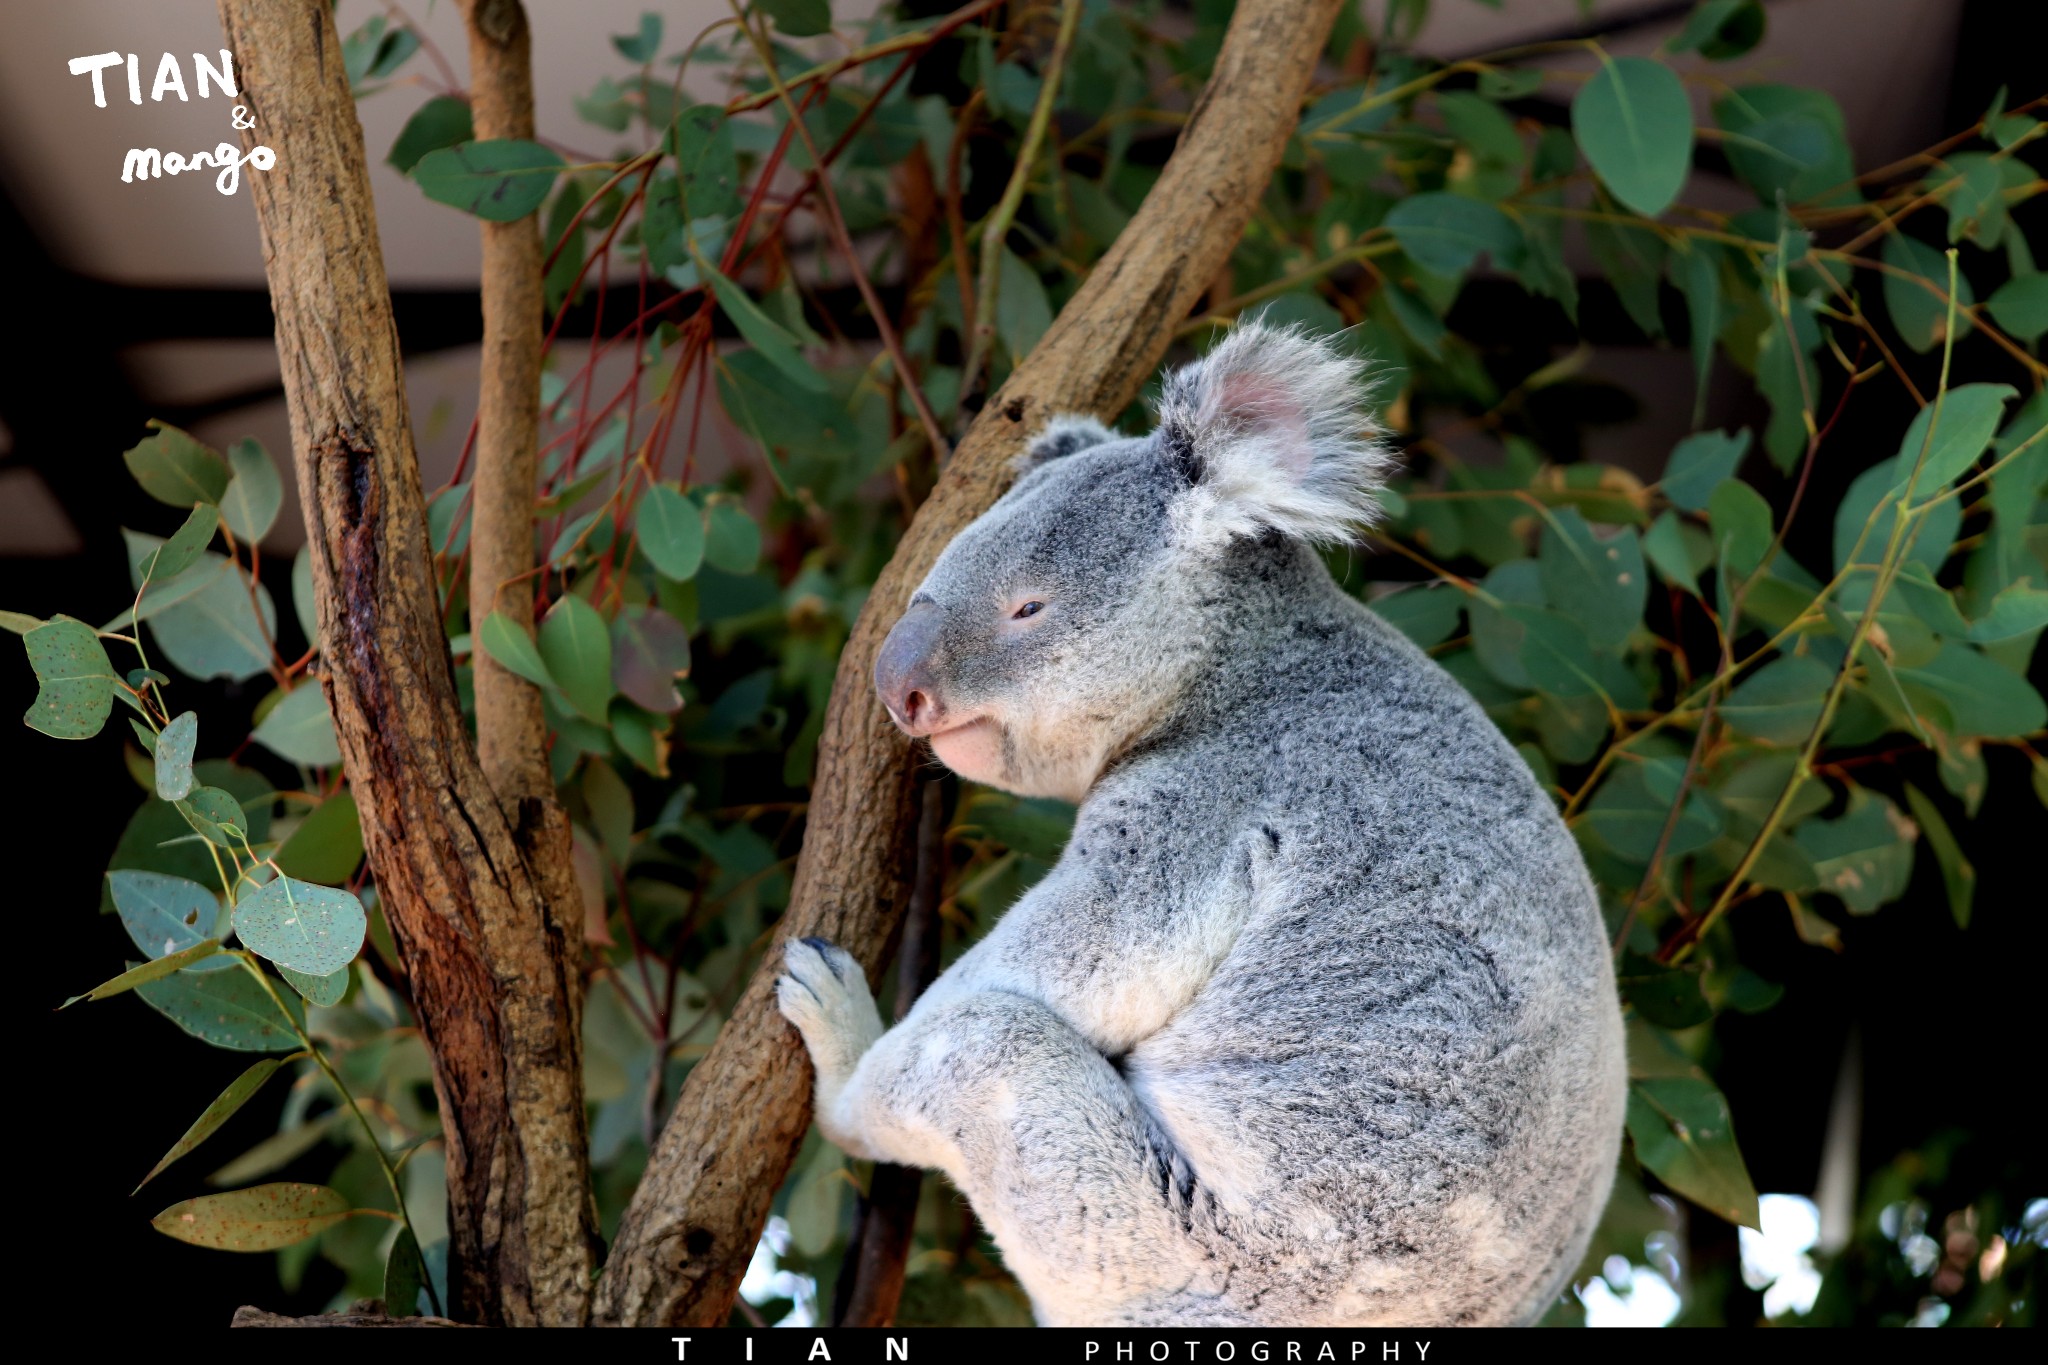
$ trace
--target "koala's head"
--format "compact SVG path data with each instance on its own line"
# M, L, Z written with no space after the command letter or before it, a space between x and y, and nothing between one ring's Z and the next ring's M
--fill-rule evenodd
M1388 458L1363 404L1360 364L1334 346L1295 331L1248 323L1164 384L1154 433L1127 438L1086 417L1056 418L1019 459L1015 486L949 544L882 646L874 673L878 692L893 721L964 778L1017 792L1079 800L1113 758L1166 715L1212 650L1230 603L1232 574L1256 572L1256 546L1289 539L1321 544L1349 541L1370 521Z

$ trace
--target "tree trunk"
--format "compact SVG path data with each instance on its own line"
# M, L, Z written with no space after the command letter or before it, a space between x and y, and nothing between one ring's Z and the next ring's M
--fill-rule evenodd
M872 698L870 674L881 640L946 543L1004 491L1010 458L1056 412L1118 415L1162 358L1175 327L1226 261L1281 155L1341 0L1241 0L1210 82L1192 111L1172 160L1128 226L1039 344L982 411L878 580L841 657L821 742L808 826L790 905L760 966L707 1057L693 1069L626 1215L599 1290L596 1318L622 1324L718 1325L725 1322L771 1204L808 1127L811 1078L798 1037L775 1010L773 986L786 938L814 934L840 943L875 977L885 945L909 897L916 755Z
M256 126L244 145L262 141L277 152L274 170L249 176L264 248L300 493L307 517L326 691L381 898L434 1064L448 1163L451 1292L457 1314L486 1323L580 1323L586 1318L597 1244L589 1183L577 1020L580 915L574 898L556 901L479 765L458 703L440 613L397 339L372 209L363 142L329 6L322 0L219 0L220 16Z

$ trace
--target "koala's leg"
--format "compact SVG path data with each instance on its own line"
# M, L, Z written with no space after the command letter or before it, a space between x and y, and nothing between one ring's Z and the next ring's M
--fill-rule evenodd
M1193 1234L1195 1190L1185 1164L1174 1157L1121 1075L1092 1044L1042 1004L1015 994L990 990L933 1002L861 1049L852 1067L843 1069L860 1026L827 1020L864 1020L874 1013L863 979L852 961L831 945L791 944L779 999L819 1065L817 1121L827 1137L856 1156L942 1170L963 1190L1047 1321L1105 1322L1130 1305L1177 1294L1218 1267ZM833 999L848 993L868 1002L865 1011Z

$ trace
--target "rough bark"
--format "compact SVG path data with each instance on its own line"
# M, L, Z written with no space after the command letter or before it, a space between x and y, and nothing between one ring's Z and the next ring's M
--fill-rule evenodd
M575 1323L585 1320L597 1242L589 1186L575 1001L579 915L574 900L553 903L476 759L455 691L440 614L395 328L374 219L363 143L329 6L321 0L219 0L220 15L256 128L244 138L275 149L275 169L248 177L263 242L301 498L307 516L326 690L373 870L433 1062L447 1151L451 1231L450 1284L457 1314L488 1323Z
M597 1320L629 1324L714 1325L724 1323L771 1204L808 1126L811 1080L797 1036L774 1009L773 983L787 936L820 935L843 945L873 975L909 895L916 758L872 697L870 674L882 638L948 540L992 503L1007 484L1009 463L1029 434L1056 412L1119 414L1161 359L1177 325L1226 260L1278 161L1341 0L1242 0L1230 25L1212 80L1192 110L1173 158L1127 228L1041 341L980 414L884 570L842 654L821 741L808 828L788 910L759 968L706 1058L692 1071L622 1225L598 1294Z

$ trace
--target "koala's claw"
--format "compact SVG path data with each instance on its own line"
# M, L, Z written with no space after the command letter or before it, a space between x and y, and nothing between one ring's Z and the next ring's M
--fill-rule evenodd
M842 949L819 937L793 939L786 945L784 972L777 980L778 1010L801 1032L822 1084L843 1080L883 1032L878 1010L857 963Z

